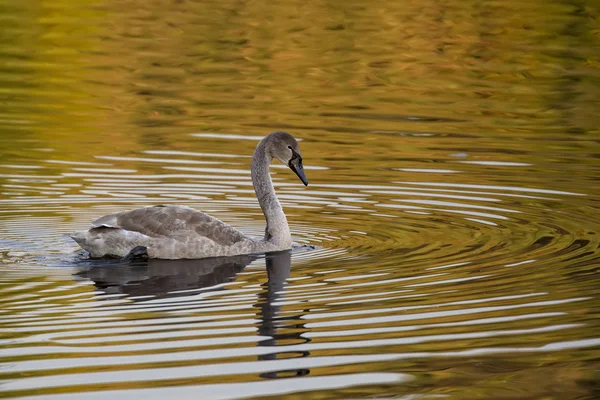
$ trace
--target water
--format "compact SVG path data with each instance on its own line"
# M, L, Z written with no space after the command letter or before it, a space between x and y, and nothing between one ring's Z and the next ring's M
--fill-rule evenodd
M217 2L106 2L2 2L0 62L0 327L0 397L46 399L146 398L151 399L307 398L331 399L598 398L600 361L598 270L600 255L600 181L598 8L590 2L364 2L327 3ZM285 166L272 167L274 181L299 247L290 253L220 260L165 262L131 265L89 260L65 234L87 228L90 219L119 210L164 203L186 204L217 216L249 234L260 235L265 227L249 178L250 156L258 138L281 128L299 137L310 185L305 188Z

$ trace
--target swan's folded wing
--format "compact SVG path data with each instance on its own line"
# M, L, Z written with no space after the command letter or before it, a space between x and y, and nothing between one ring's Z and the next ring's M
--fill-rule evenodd
M182 206L154 206L108 215L92 221L92 228L106 227L123 229L129 231L138 232L151 237L193 237L198 236L205 237L223 246L228 246L247 238L243 234L230 226L215 218L194 209Z

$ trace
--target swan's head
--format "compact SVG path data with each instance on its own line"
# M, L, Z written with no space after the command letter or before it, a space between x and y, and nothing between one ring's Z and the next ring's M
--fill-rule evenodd
M270 151L272 156L290 168L299 178L307 187L308 181L305 175L302 162L302 158L298 144L295 138L288 133L280 131L278 132L274 132L268 135L264 140L270 141Z

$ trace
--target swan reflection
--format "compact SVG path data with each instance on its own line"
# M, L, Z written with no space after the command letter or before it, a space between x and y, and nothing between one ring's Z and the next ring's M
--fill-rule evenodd
M225 257L195 260L165 260L151 259L145 262L130 264L90 264L76 273L76 278L92 280L97 289L101 290L104 294L124 294L136 303L158 298L165 298L190 296L190 291L196 292L204 288L208 290L226 290L221 284L235 281L237 274L243 271L246 266L262 257L254 255L244 255L232 257ZM256 343L260 347L273 347L273 352L257 356L258 361L307 357L311 354L307 351L285 351L286 346L310 341L302 336L305 331L301 317L305 312L301 310L292 314L283 312L281 303L285 295L286 282L290 275L292 251L266 253L265 258L267 278L261 285L261 290L253 306L258 322L258 336L269 338ZM306 369L291 369L260 374L262 378L273 379L307 375L310 371Z
M241 256L210 258L195 260L172 260L150 259L145 262L126 264L91 265L77 273L78 276L89 279L94 282L95 287L107 294L123 294L133 298L132 301L137 301L144 297L158 298L188 296L190 293L180 293L185 291L212 287L235 280L237 274L259 256L242 255Z
M268 281L262 284L263 290L259 296L259 302L256 306L259 310L256 317L261 321L259 328L259 335L270 337L270 339L261 341L256 344L261 347L278 347L271 353L258 356L258 360L271 360L307 357L310 353L306 351L295 351L291 352L285 351L285 346L310 341L301 336L305 331L301 317L302 313L287 314L283 315L281 311L282 306L277 304L283 300L286 282L290 275L291 259L291 251L266 254L266 263ZM273 379L280 378L288 378L292 376L303 376L309 374L309 369L293 369L295 370L274 371L261 374L260 377Z

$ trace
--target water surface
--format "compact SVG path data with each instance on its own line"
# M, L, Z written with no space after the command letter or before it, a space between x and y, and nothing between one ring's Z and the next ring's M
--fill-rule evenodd
M146 398L151 399L309 398L328 399L408 398L589 399L598 398L599 342L600 182L598 8L589 2L368 2L324 3L104 1L2 2L0 58L0 397L42 399ZM209 213L252 235L262 235L265 225L249 179L250 157L258 139L274 130L287 130L299 138L310 185L305 188L287 168L277 164L270 169L298 248L291 252L248 257L126 265L107 261L89 261L66 233L86 228L92 218L120 210L166 203L183 204Z

